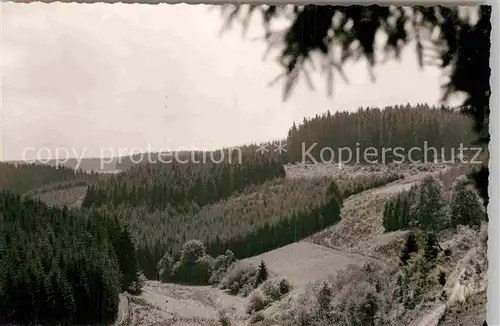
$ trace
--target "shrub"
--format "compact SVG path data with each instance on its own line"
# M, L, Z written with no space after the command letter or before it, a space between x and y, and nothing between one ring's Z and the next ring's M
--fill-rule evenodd
M254 291L256 292L253 292L249 299L248 306L247 304L246 310L247 314L251 314L254 312L258 312L262 310L267 306L269 302L266 299L259 291Z
M212 272L213 258L210 256L205 254L205 248L202 242L198 240L190 240L183 245L181 250L179 260L173 265L172 272L172 276L175 281L190 284L208 284ZM168 263L168 256L166 260ZM164 266L168 264L165 262Z
M265 296L271 301L275 301L280 299L281 298L281 294L280 292L278 283L274 280L267 280L262 284L261 289Z
M219 286L223 289L229 289L230 293L234 295L239 294L245 296L250 292L253 287L255 281L255 277L257 273L255 266L245 264L241 262L234 262L229 268L227 273L222 279Z
M274 301L278 300L290 291L292 286L285 278L281 279L271 279L264 282L261 287L262 292L264 293L269 300Z
M219 311L219 321L221 325L222 326L230 326L231 324L230 319L227 315L225 311L222 309L220 310Z
M209 280L209 284L215 285L220 283L227 271L231 264L235 262L235 257L233 253L228 249L224 255L220 255L214 259L212 267L213 271Z
M136 295L140 294L145 283L147 279L146 278L142 272L143 271L139 271L137 277L137 279L132 282L128 289L128 292L134 295Z
M208 284L212 273L213 259L212 257L208 255L204 255L196 260L194 268L195 272L195 283L198 284Z
M167 282L171 280L173 269L174 262L174 258L168 253L166 253L160 260L157 265L158 274L160 282Z
M291 284L287 279L283 278L280 282L279 284L280 292L283 295L288 294L292 289L293 288Z
M251 282L247 282L241 285L240 289L238 294L241 296L246 297L253 291L254 291L253 283L250 281Z

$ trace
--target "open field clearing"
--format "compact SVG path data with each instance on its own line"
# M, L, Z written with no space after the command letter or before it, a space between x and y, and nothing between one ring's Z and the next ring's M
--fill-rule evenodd
M139 296L122 295L122 301L128 303L120 306L120 318L115 325L132 325L136 326L165 325L185 326L194 325L220 325L218 319L221 308L229 316L234 325L245 325L245 305L248 299L227 294L219 289L208 286L185 286L168 283L161 283L153 281L148 281L143 288L143 293Z
M41 200L49 205L66 205L70 207L80 207L87 190L87 186L78 187L56 190L48 192L45 192L35 196L37 198Z
M322 280L351 264L362 265L366 262L374 259L360 255L347 253L316 244L307 242L300 241L257 256L243 260L257 266L263 259L270 272L287 278L295 288L303 288L309 283Z

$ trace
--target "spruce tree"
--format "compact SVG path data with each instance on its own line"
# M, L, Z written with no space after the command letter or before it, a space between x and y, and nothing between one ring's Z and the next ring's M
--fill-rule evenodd
M121 282L123 290L128 290L133 283L138 281L138 267L135 252L134 245L127 227L123 227L120 234L119 239L118 245L115 249L117 253L118 261L122 278Z
M410 207L408 199L408 197L406 196L403 202L403 206L401 216L401 224L400 228L403 229L404 229L408 228L410 219Z
M258 269L255 280L254 288L256 288L265 281L266 281L268 277L268 273L266 265L264 261L262 259L261 262L258 268Z
M402 228L401 217L401 201L400 196L398 196L395 201L395 206L394 206L392 218L393 230L398 230Z
M442 224L445 219L444 212L444 205L443 190L444 188L441 182L430 176L429 178L425 179L420 190L420 196L417 211L419 227L425 230L436 230L442 227Z
M390 232L396 230L395 227L394 218L395 214L394 209L394 204L391 200L391 202L389 202L387 213L387 221L388 229L385 231Z
M403 248L401 256L400 257L402 265L406 265L408 260L411 258L411 253L418 252L418 245L417 241L416 236L413 232L410 232L407 236L407 237L404 248Z
M389 203L390 202L386 201L384 206L383 215L383 226L385 230L385 232L388 232L389 230L389 214L388 216L389 209Z
M469 183L465 176L462 176L455 181L452 188L451 205L450 203L451 222L452 226L463 225L479 225L485 218L486 213L477 193Z
M342 206L343 204L343 200L341 191L336 182L332 182L329 187L328 190L328 194L334 197L337 202Z
M426 245L424 251L424 255L426 259L427 262L432 262L436 259L439 252L439 246L437 238L435 233L433 232L428 232L426 238Z

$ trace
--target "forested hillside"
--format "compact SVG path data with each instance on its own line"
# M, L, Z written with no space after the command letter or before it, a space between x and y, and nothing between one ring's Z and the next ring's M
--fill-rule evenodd
M201 239L206 245L208 254L215 256L223 253L229 248L239 259L262 253L299 240L332 224L337 221L343 196L348 196L355 193L396 180L403 177L397 174L385 174L371 177L366 176L340 181L338 186L336 180L328 177L288 180L284 178L279 178L268 181L261 185L252 185L245 188L239 193L219 202L181 213L173 208L153 210L146 206L114 205L104 205L99 208L104 212L113 212L131 231L138 249L137 255L140 267L148 278L156 278L156 264L164 253L178 251L185 242L191 239Z
M184 164L174 160L170 163L148 163L134 165L127 171L114 176L108 180L89 187L87 194L83 203L84 207L108 205L116 206L120 205L143 206L153 209L164 209L171 207L178 209L188 209L209 204L228 197L233 193L253 184L259 184L277 177L283 177L285 173L282 165L279 161L270 159L262 159L257 156L251 157L242 156L242 162L225 160L220 163L215 163L209 160L204 163L189 162Z
M200 164L212 163L217 162L217 164L224 161L230 163L239 163L239 156L246 162L250 163L257 161L268 160L279 161L283 163L286 162L286 157L280 153L274 150L279 143L279 140L265 142L261 144L234 144L230 147L225 147L215 150L208 151L196 150L180 150L166 149L162 152L157 152L141 153L128 156L124 156L117 159L116 168L123 171L127 171L136 165L147 163L158 163L169 164L172 162L179 162L183 164L193 163ZM261 145L265 145L267 150L259 151Z
M88 173L81 171L76 171L70 168L60 166L58 167L40 164L17 164L0 162L0 190L7 190L20 194L36 190L43 187L49 189L55 188L72 187L95 182L101 177L97 173Z
M320 160L320 150L325 147L329 147L333 149L336 156L340 147L349 147L354 156L357 148L362 153L366 148L373 147L377 149L381 156L381 148L390 148L403 147L406 153L413 147L424 148L424 142L428 142L426 146L438 148L438 159L441 159L441 148L446 159L450 160L451 148L458 148L461 142L466 147L475 139L472 130L472 121L464 115L450 111L445 108L435 108L424 105L410 106L406 105L382 108L360 108L357 112L338 111L333 114L329 112L304 120L298 125L293 125L289 131L287 139L288 158L291 162L302 161L303 143L306 150L315 144L318 144L309 152L316 160ZM386 152L386 163L390 163L393 159L399 162L400 157L391 156L391 152ZM416 151L411 154L413 159L423 159L424 153ZM429 151L427 160L434 160L435 153ZM361 154L359 159L362 164L365 157ZM329 153L324 154L326 160L330 160ZM347 152L342 159L348 160ZM375 156L370 156L369 160L375 160ZM459 155L457 150L454 155Z
M53 325L58 324L102 324L115 320L118 304L118 295L123 289L140 291L139 277L134 252L134 247L126 229L122 229L115 219L91 212L82 212L47 206L41 202L4 192L0 192L0 324L33 324Z

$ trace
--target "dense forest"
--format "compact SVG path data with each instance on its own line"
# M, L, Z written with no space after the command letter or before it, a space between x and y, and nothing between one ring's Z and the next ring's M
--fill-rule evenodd
M114 176L107 180L89 187L88 191L83 203L84 207L108 205L117 206L121 205L138 206L144 206L154 210L172 207L178 210L200 207L228 197L233 193L239 191L252 184L260 184L273 178L286 176L283 166L279 161L270 159L262 159L257 156L253 159L244 156L241 162L225 160L219 164L207 160L206 163L189 162L184 164L174 160L170 163L148 163L134 165L127 171Z
M333 114L329 112L304 120L298 125L294 124L289 131L287 139L288 160L292 162L301 161L304 153L303 146L306 150L317 144L309 153L318 161L320 160L320 150L325 147L332 148L337 156L338 148L345 147L350 148L353 154L359 149L360 153L371 146L377 149L380 156L382 152L380 149L402 147L407 151L413 147L424 148L424 142L427 142L427 146L437 148L437 160L442 158L441 147L443 152L444 159L449 160L452 153L452 148L458 149L460 142L466 147L474 140L473 123L469 118L461 114L453 112L445 108L436 108L425 105L412 106L408 104L399 106L387 107L383 109L375 108L361 108L355 112L339 111ZM384 162L379 158L381 163L400 162L401 158L387 151ZM422 159L424 153L412 152L412 160ZM427 158L431 161L435 159L433 151L429 151ZM331 153L324 153L324 160L330 160ZM361 153L358 161L363 164L364 158ZM341 159L348 160L347 154ZM334 155L334 161L339 160ZM370 161L377 158L370 157ZM457 149L454 155L458 155Z
M64 208L49 207L41 202L29 199L5 192L0 192L0 324L40 324L47 325L102 324L110 322L115 318L118 306L118 294L123 290L140 291L139 274L134 254L134 247L127 230L120 227L117 220L91 212L74 211Z
M95 182L101 178L106 177L95 173L87 173L81 170L77 171L67 167L59 166L54 166L39 164L17 164L0 162L0 190L7 190L20 194L37 190L45 186L49 190L55 188L71 187Z
M206 245L208 254L216 256L230 249L239 259L268 251L301 239L337 221L341 203L344 197L367 189L394 181L403 176L396 174L384 174L337 181L327 177L321 177L310 179L292 179L278 178L268 181L261 185L251 185L224 200L188 211L180 212L172 208L153 210L146 206L114 205L103 205L98 208L103 212L112 212L130 230L136 244L138 252L137 256L140 267L148 278L156 278L156 264L166 251L173 252L178 251L185 242L191 239L201 239Z

